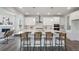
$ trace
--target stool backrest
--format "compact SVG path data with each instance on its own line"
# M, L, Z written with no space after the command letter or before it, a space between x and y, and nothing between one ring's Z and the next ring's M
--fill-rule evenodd
M20 34L21 39L27 39L28 37L28 32L25 32Z
M8 32L4 33L4 37L8 37L12 35L14 32L15 31L6 31Z
M46 39L52 39L53 37L53 33L49 32L46 32Z
M66 40L66 33L62 32L60 32L59 35L60 39L65 40Z
M67 48L66 43L67 36L66 38L67 34L63 32L60 32L59 35L60 40L64 40L64 44L65 50L67 50L66 46Z
M41 39L42 35L42 32L35 32L34 37L36 39Z

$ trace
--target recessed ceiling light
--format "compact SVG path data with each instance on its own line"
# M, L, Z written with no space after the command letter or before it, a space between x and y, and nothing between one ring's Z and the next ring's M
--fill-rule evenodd
M24 7L18 7L22 9Z
M63 13L58 12L57 15L61 15Z
M67 7L68 10L72 9L70 8L72 7Z
M28 15L30 13L26 12L25 14Z
M53 19L50 20L53 21Z
M41 13L37 12L37 16L38 15Z
M50 12L46 13L49 15L50 15Z
M35 18L33 20L35 23Z

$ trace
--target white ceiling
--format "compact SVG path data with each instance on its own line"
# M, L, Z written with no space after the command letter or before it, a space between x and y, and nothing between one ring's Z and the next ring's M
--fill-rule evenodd
M15 9L22 13L22 14L27 15L65 15L74 11L78 10L78 7L16 7Z

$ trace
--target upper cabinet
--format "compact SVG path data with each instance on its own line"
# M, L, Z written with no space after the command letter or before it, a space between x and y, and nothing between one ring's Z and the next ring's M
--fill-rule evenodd
M43 24L46 25L50 25L59 24L60 22L60 17L43 17Z
M60 17L45 17L39 16L37 17L25 17L25 25L35 25L39 24L46 25L50 25L59 24L60 22Z

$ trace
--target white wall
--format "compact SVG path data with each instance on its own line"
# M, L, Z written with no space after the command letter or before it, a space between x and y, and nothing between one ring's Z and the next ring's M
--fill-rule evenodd
M4 18L3 20L3 17L9 18L10 22L14 24L13 25L9 25L9 26L4 24L6 23L5 20L3 25L0 25L0 33L3 27L4 28L11 28L12 30L12 27L15 27L15 17L14 13L11 12L3 8L0 8L0 22L3 22Z
M20 30L19 25L22 25L21 29L25 28L24 27L24 16L21 14L17 12L15 13L10 11L5 8L0 8L0 22L2 22L3 18L3 16L8 17L9 17L10 21L14 24L12 26L14 27L15 31L19 31Z
M16 15L15 26L16 32L21 30L24 29L24 17L21 13L20 15ZM21 25L21 27L18 26Z
M77 11L76 11L70 14L70 20L72 20L79 19L79 10Z
M10 21L14 24L12 25L0 25L0 37L3 37L2 28L8 28L13 29L11 28L15 26L15 14L11 12L6 10L7 9L1 8L0 9L0 22L2 22L3 18L3 16L8 17L9 17Z
M78 32L79 28L79 20L76 19L79 19L79 11L76 11L68 15L70 18L69 20L71 21L69 22L71 26L71 30L68 32L67 30L67 35L70 40L78 40L79 42L79 30Z
M0 8L0 22L2 22L4 16L5 17L9 18L10 22L12 22L13 24L14 27L15 25L14 26L15 21L14 23L15 19L15 16L16 14L9 11L3 8Z
M35 22L36 18L37 17L25 17L25 21L24 24L27 25L35 25L35 24L36 20Z

